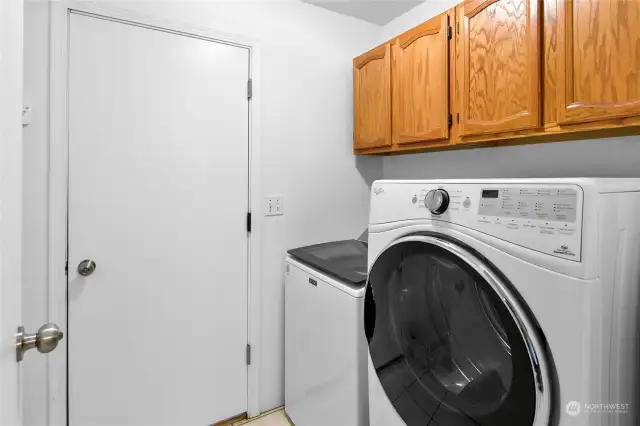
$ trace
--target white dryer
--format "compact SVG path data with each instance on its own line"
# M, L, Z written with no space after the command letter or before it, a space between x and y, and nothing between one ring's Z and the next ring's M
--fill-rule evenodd
M369 276L365 302L365 330L369 346L369 400L371 426L631 426L640 424L639 368L640 232L640 179L537 179L515 180L378 181L373 184L369 233Z

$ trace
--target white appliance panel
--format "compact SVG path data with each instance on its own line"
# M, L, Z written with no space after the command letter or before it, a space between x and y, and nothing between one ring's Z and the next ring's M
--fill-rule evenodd
M584 193L581 186L573 184L480 183L410 183L394 186L391 191L388 183L374 183L370 223L376 224L415 219L428 219L440 222L443 227L448 223L454 223L545 254L578 262L582 261L582 217ZM432 214L425 206L425 197L428 192L435 189L444 189L450 197L449 205L446 211L440 215Z
M345 285L288 257L285 266L285 410L295 424L305 426L368 426L367 357L367 344L364 334L363 318L364 298L364 288L358 291L344 291Z

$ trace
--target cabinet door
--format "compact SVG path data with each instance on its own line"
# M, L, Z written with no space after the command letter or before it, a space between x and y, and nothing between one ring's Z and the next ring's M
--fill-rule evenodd
M449 90L448 15L444 13L397 37L392 46L392 101L393 119L392 132L394 144L406 144L441 140L449 138Z
M515 131L540 127L541 121L541 56L539 0L467 0L461 9L461 25L462 61L458 77L462 82L462 91L460 110L461 135L476 135Z
M354 149L377 148L391 146L391 99L390 45L386 44L376 48L354 60Z
M559 82L558 101L558 115L561 124L586 122L604 119L629 117L640 115L640 2L636 0L594 0L588 1L558 0L558 76Z

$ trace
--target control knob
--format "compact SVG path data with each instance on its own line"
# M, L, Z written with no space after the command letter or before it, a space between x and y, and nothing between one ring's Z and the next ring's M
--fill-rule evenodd
M425 206L431 213L435 215L439 215L445 212L449 205L449 195L446 190L442 189L434 189L436 190L431 190L426 194L424 202Z

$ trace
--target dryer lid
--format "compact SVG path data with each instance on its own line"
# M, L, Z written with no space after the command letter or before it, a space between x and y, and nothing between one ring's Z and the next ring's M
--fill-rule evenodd
M345 240L312 245L293 249L288 251L289 254L306 264L356 286L364 287L367 276L367 243L359 240Z

